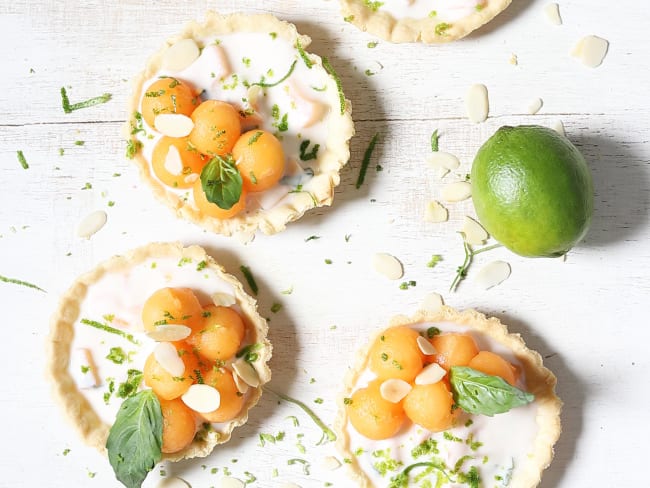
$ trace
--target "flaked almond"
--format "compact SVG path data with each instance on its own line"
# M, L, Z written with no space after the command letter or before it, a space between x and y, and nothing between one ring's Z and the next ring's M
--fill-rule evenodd
M426 204L424 219L426 222L435 223L439 223L444 222L448 220L448 211L440 202L436 201L431 201Z
M493 261L482 268L477 274L474 280L474 282L477 286L486 290L501 283L509 277L511 272L511 269L509 264L503 261Z
M510 57L509 60L509 64L516 66L518 65L518 59L517 55L513 53Z
M442 200L449 202L456 202L464 200L471 196L471 185L467 182L461 181L459 182L451 183L442 188L441 194Z
M437 353L437 351L433 345L425 338L421 336L418 336L417 340L417 344L421 352L426 355L433 355Z
M391 280L395 280L400 279L403 275L403 267L401 262L393 256L387 253L376 253L373 257L372 262L373 268L379 273Z
M441 367L438 363L432 363L427 366L416 376L415 381L415 385L425 385L434 384L440 381L444 377L446 373L445 369Z
M236 300L234 296L230 294L226 293L216 292L211 297L213 302L216 306L220 306L229 307L236 304Z
M92 212L82 219L77 228L77 233L78 237L88 239L102 228L107 223L107 214L104 210L100 210Z
M540 98L536 98L531 100L528 104L527 109L528 114L532 115L537 114L542 107L543 105L543 100Z
M245 488L245 483L237 478L226 476L221 479L219 487L222 488Z
M172 175L179 176L183 171L183 163L180 154L179 150L174 145L170 145L164 163L164 168Z
M166 136L175 138L188 136L193 129L194 124L191 118L185 115L172 113L173 114L158 114L154 120L155 129Z
M235 384L238 391L243 394L247 393L249 387L246 383L237 373L233 374L233 379Z
M185 372L185 366L176 349L170 342L160 342L155 346L153 353L156 360L164 370L174 377L182 377Z
M473 84L468 90L466 94L465 101L466 112L468 117L471 122L478 123L485 121L487 119L489 111L489 105L488 92L486 86L482 84Z
M180 71L186 68L191 64L199 57L200 53L199 47L197 45L192 39L183 39L170 46L164 53L161 60L163 68L172 71Z
M608 51L609 42L602 38L591 35L580 39L571 52L572 55L580 60L582 64L588 67L594 68L601 65Z
M401 379L391 378L391 379L384 380L380 386L380 393L383 399L392 403L398 403L413 389L409 383Z
M191 409L200 413L207 413L212 412L218 409L220 405L220 394L218 390L212 386L205 384L193 384L181 397L182 401Z
M560 15L559 6L557 3L548 3L544 8L544 13L546 18L551 24L556 25L562 25L562 20Z
M321 462L321 466L326 470L331 471L338 469L341 465L341 463L336 457L332 456L327 456L323 458Z
M280 488L301 488L301 486L294 483L289 482L285 482L280 485Z
M564 125L562 121L558 119L552 122L551 127L551 128L561 135L564 136L566 135Z
M251 364L249 363L242 357L236 360L232 365L234 371L244 382L250 386L255 388L259 386L260 382L259 376L257 372Z
M489 237L489 235L485 229L475 220L465 215L464 223L461 232L464 234L466 242L471 245L480 245L484 244Z
M247 95L248 102L253 108L257 105L259 98L263 93L263 91L261 87L257 85L255 85L248 88Z
M157 485L157 488L191 488L191 485L184 480L180 478L176 477L166 477L161 479Z
M427 163L434 171L438 178L442 178L451 171L456 170L460 166L460 162L457 157L452 154L441 151L437 151L431 153L427 158Z
M435 292L431 292L425 296L420 306L421 309L430 312L434 313L440 310L444 303L441 295Z
M150 338L158 342L170 342L182 340L188 337L191 333L192 329L184 325L178 324L164 324L158 326L153 330L146 332L146 335Z

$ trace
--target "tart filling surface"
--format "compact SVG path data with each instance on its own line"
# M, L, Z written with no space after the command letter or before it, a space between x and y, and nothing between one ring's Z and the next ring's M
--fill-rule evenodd
M349 159L349 140L354 132L350 104L343 96L338 78L327 61L305 51L311 41L309 37L298 34L294 26L269 15L220 15L209 11L205 23L190 23L182 33L168 40L165 46L151 58L145 70L136 80L130 110L133 116L128 125L128 155L135 158L145 179L153 188L156 194L174 208L178 215L194 221L212 231L229 235L237 232L252 235L258 227L268 235L283 230L287 223L298 218L309 208L331 204L334 188L340 181L339 170ZM240 200L234 207L205 201L207 178L201 177L204 167L217 156L231 159L244 181ZM222 125L209 119L214 107L202 107L207 100L229 105L229 112L239 119ZM268 170L246 164L246 151L260 145L261 159L273 167ZM268 163L269 151L280 159L277 164ZM242 135L239 144L231 132Z
M354 0L341 0L344 18L361 29L391 42L411 42L440 43L449 42L463 37L492 19L509 5L512 0L386 0L380 1Z
M526 348L519 335L509 333L499 321L470 310L460 313L448 307L435 314L421 312L413 318L395 317L390 328L378 334L373 343L361 352L354 367L347 376L336 425L339 436L338 446L360 486L393 488L411 486L434 487L509 487L524 488L538 486L542 472L552 459L553 446L560 434L560 401L554 394L556 378L543 366L540 355ZM430 337L468 336L480 352L472 351L466 358L473 357L469 366L487 372L491 369L482 358L499 355L498 364L505 364L502 384L508 389L507 382L519 390L515 407L502 413L470 414L450 384L450 376L468 373L468 368L453 368L439 357L446 345ZM413 365L403 356L382 353L377 365L375 357L377 344L383 339L390 343L390 331L406 327L439 348L422 348L426 373L411 379ZM391 368L391 361L397 371L388 382L380 368ZM456 358L456 364L468 364L471 360ZM441 403L447 408L440 414L435 413ZM436 370L440 372L434 379L426 379ZM422 371L421 362L414 371ZM369 394L375 388L382 393ZM390 399L383 407L374 407Z

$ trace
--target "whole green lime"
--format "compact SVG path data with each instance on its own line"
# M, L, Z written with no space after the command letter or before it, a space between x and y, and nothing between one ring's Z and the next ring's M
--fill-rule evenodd
M566 138L549 128L523 125L514 127L506 126L500 128L479 150L474 160L471 174L472 196L477 215L487 231L507 248L520 255L534 257L553 257L563 255L585 236L590 224L593 208L593 185L591 175L583 156Z

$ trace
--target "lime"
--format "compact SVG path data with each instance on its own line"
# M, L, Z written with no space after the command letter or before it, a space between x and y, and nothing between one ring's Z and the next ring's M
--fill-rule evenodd
M553 130L539 126L503 126L479 150L473 163L471 178L473 202L478 216L485 229L508 249L523 256L540 257L553 257L563 255L585 236L589 226L593 209L593 186L590 172L582 155L567 139Z

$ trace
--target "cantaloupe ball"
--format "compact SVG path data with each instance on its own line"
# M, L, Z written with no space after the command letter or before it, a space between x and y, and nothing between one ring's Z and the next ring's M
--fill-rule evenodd
M162 444L162 453L174 453L180 451L189 445L194 438L196 431L196 422L194 412L186 406L181 399L168 400L160 399L163 423Z
M414 385L412 389L403 400L403 407L406 414L411 421L433 432L437 432L449 429L453 424L456 414L451 410L454 403L452 394L446 385L442 380L436 383L427 385Z
M204 383L213 387L219 391L220 395L220 404L219 408L212 412L199 414L202 418L209 422L224 422L234 419L240 412L244 403L244 395L239 392L237 388L231 372L224 368L215 367L203 372L203 379Z
M179 114L190 116L200 103L200 98L191 86L184 82L170 77L166 77L157 80L148 86L142 99L141 107L143 119L152 127L155 127L154 123L157 115L162 114Z
M252 130L241 135L233 148L232 153L243 180L243 185L248 191L255 192L266 190L277 184L282 177L285 169L285 154L281 143L274 135L269 132L261 130Z
M203 326L190 336L187 341L199 355L211 361L224 360L232 358L240 348L240 345L245 333L245 328L243 320L237 312L231 308L220 306L211 305L204 308L203 314L204 316Z
M470 334L462 333L442 333L431 338L430 341L436 350L436 354L430 357L447 371L453 366L467 366L473 357L477 355L479 350L473 338Z
M231 104L216 100L206 100L197 107L191 114L194 126L189 136L190 141L201 153L212 155L225 155L230 152L241 134L241 124L238 112Z
M371 347L369 354L369 368L381 379L396 378L411 382L423 370L424 356L417 343L418 333L414 330L404 325L387 329L378 336Z
M241 195L238 202L229 209L222 209L216 204L208 201L202 186L201 180L200 179L195 182L193 189L193 194L195 205L201 214L220 219L228 219L240 214L246 207L246 197L247 193L244 187L242 190Z
M381 396L380 387L383 380L377 378L367 386L354 392L346 406L347 412L352 426L362 435L373 440L379 440L391 438L398 433L406 418L402 403L393 403L386 400Z
M145 363L143 371L144 379L145 384L150 387L159 398L166 400L171 400L179 397L184 394L197 379L197 375L196 371L200 371L199 361L195 354L186 351L191 350L190 345L185 347L177 348L179 355L185 366L185 370L182 376L176 377L169 373L156 359L153 353L149 355Z
M514 386L517 380L517 368L497 354L489 351L480 351L468 364L469 367L486 374L500 377L510 384Z
M157 290L144 302L142 313L142 319L145 331L149 331L154 330L156 326L167 324L185 325L189 327L194 328L201 325L202 321L202 308L200 303L192 290L188 288L168 288L170 287Z
M153 171L157 178L170 187L183 189L192 187L194 183L200 175L201 171L209 159L197 151L189 142L189 138L174 138L163 136L156 144L153 150L152 157L152 165Z

